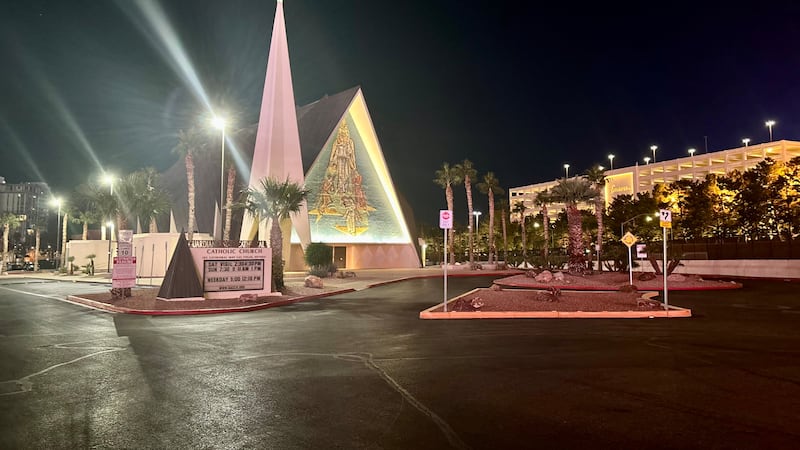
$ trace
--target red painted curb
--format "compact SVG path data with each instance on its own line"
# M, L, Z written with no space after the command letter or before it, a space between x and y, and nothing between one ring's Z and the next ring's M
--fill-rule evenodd
M139 310L116 306L105 303L70 295L66 298L71 301L102 310L119 313L155 316L192 315L213 314L217 314L237 312L248 312L286 305L351 292L355 292L355 289L345 289L315 295L300 297L273 302L239 307L235 307L208 309L178 310Z

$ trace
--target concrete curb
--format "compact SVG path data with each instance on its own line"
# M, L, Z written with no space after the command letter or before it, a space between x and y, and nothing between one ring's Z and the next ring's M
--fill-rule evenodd
M546 318L550 319L565 318L678 318L692 317L692 313L690 309L670 305L668 310L641 311L601 311L597 312L585 311L541 311L507 312L498 311L494 312L485 311L463 312L450 311L446 312L433 312L441 307L440 303L418 313L420 319L511 319L534 318ZM477 288L447 301L448 305L458 299L469 295L481 289ZM643 293L642 298L648 300L657 295L656 291Z

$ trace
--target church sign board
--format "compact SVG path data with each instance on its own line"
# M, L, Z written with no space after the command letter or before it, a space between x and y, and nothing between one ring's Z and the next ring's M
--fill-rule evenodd
M271 249L267 248L191 248L192 253L196 268L201 280L206 298L235 298L243 294L271 295L270 289L271 281Z

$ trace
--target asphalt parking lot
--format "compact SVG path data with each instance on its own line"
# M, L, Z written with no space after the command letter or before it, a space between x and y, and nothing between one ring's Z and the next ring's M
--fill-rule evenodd
M102 285L0 279L0 448L702 448L797 448L800 432L800 283L747 281L742 291L670 293L670 303L694 309L691 319L580 319L423 321L417 313L441 300L441 279L418 279L268 310L209 316L153 317L103 313L60 301L68 294L105 290ZM488 278L451 278L451 295L490 283Z

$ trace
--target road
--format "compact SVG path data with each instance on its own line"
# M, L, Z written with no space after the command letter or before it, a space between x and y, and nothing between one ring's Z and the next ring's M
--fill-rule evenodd
M264 448L287 449L330 448L440 449L445 448L796 448L800 438L800 284L746 280L742 291L670 293L670 303L694 309L695 317L688 319L419 320L418 312L441 300L441 279L414 280L258 312L203 316L153 317L103 313L60 301L67 294L105 290L102 285L0 279L0 448ZM490 283L486 278L454 278L449 282L452 294Z

